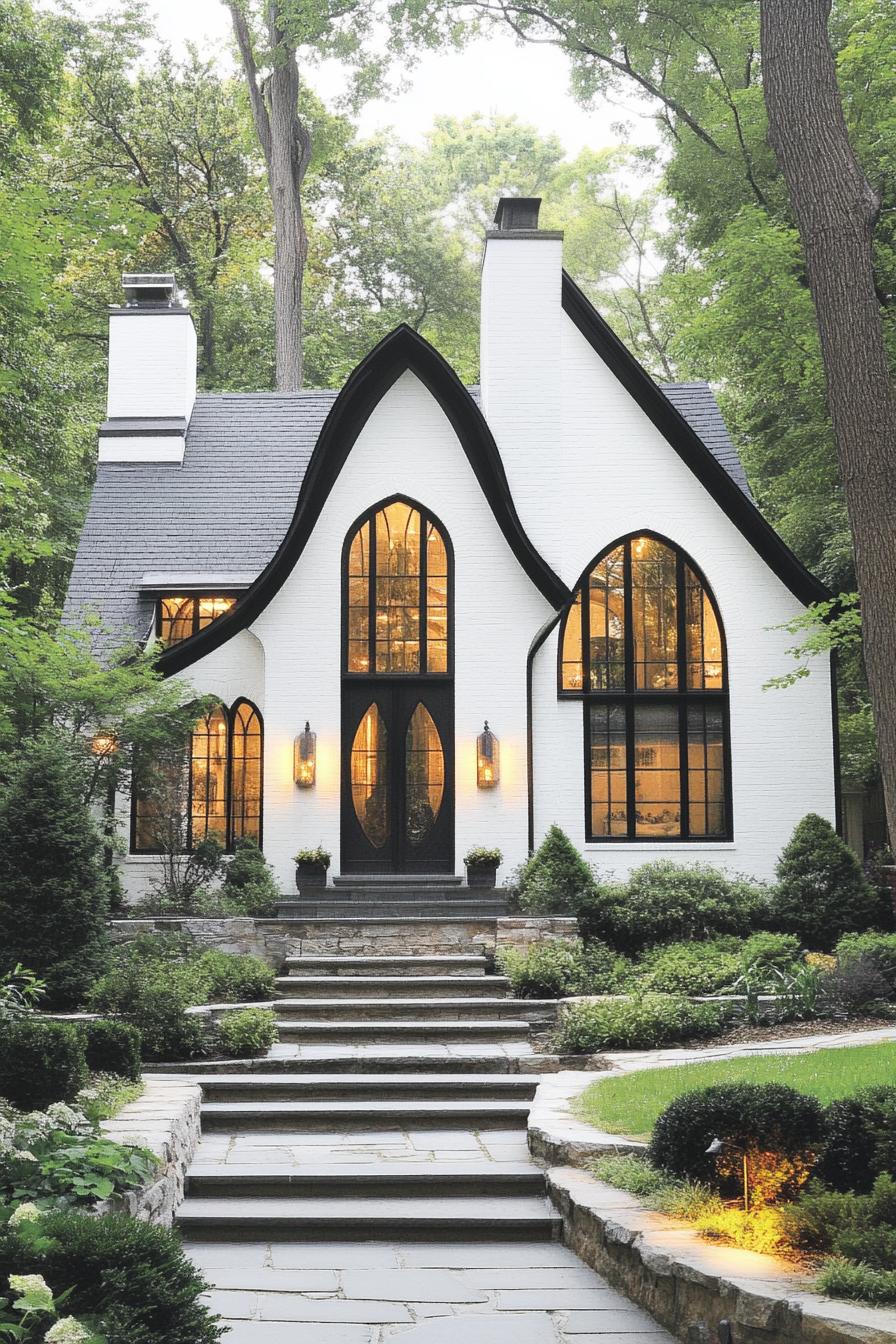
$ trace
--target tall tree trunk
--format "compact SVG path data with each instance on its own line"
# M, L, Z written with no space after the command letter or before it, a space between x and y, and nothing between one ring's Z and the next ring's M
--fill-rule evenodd
M896 486L896 396L884 341L873 273L872 235L881 203L862 170L850 144L828 32L831 0L761 0L761 55L770 140L785 179L805 252L808 278L818 319L829 406L836 438L840 474L852 532L863 619L865 660L878 737L885 803L891 840L896 841Z
M261 85L246 16L238 0L228 4L248 86L255 128L266 161L269 191L273 207L275 235L274 274L276 389L286 393L300 390L303 378L302 312L303 279L308 247L303 217L301 192L311 155L311 135L298 114L299 79L296 50L280 30L280 0L266 0L265 20L272 70Z

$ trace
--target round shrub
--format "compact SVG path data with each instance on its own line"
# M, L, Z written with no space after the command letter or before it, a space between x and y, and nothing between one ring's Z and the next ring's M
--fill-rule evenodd
M0 1022L0 1095L21 1111L43 1110L56 1101L72 1102L87 1080L84 1040L78 1029L70 1024L31 1017L4 1017Z
M782 1084L742 1082L718 1085L686 1093L676 1099L657 1117L649 1151L651 1162L674 1175L709 1185L732 1197L740 1193L740 1148L749 1151L752 1194L757 1203L768 1197L791 1194L806 1180L823 1138L822 1108L817 1100ZM715 1138L736 1146L718 1158L710 1156L706 1150Z
M234 856L225 867L221 891L221 895L228 907L242 914L263 917L275 914L280 894L272 869L255 841L248 837L237 841Z
M824 1116L825 1131L824 1148L815 1173L834 1190L866 1192L871 1189L877 1176L887 1174L896 1178L896 1086L884 1085L861 1090L853 1096L836 1100L827 1106Z
M0 1283L6 1283L10 1274L41 1274L57 1296L68 1288L72 1291L65 1303L65 1312L78 1318L99 1316L107 1344L217 1344L224 1331L199 1299L206 1286L199 1273L186 1256L176 1233L120 1214L94 1218L72 1212L47 1213L40 1221L40 1238L35 1238L28 1224L0 1228Z
M141 1073L140 1034L137 1028L128 1023L104 1019L81 1023L79 1027L84 1041L87 1065L91 1071L115 1074L133 1081L138 1081Z
M557 1047L562 1053L589 1053L603 1049L647 1049L667 1043L718 1034L724 1019L722 1007L714 1004L695 1004L684 998L667 995L646 994L641 997L570 1004L564 1012L558 1028Z
M230 954L215 950L208 950L199 957L196 967L197 974L204 985L203 998L208 1002L247 1002L271 999L274 994L275 971L266 962L255 956Z
M229 1058L251 1058L266 1053L279 1037L275 1019L272 1011L253 1007L225 1014L216 1023L223 1055Z
M661 860L640 866L631 875L627 886L613 884L597 888L580 913L580 924L585 937L598 937L631 956L654 944L706 939L719 934L746 935L767 919L768 895L763 886L744 878L733 878L705 864L682 865L672 860Z
M4 933L0 955L0 974L21 962L47 983L46 1007L63 1009L80 1006L92 981L102 970L108 958L107 910L108 896L96 828L84 799L84 775L69 745L59 736L48 735L22 750L17 760L11 765L6 787L0 796L0 834L5 839L0 849L0 919Z
M551 825L541 845L520 869L516 877L515 888L520 908L527 912L537 914L573 914L593 893L595 883L593 871L567 836L557 825Z
M798 823L778 862L776 871L778 881L773 893L772 909L774 921L779 928L795 934L813 949L829 950L844 933L866 930L874 924L877 910L877 897L864 875L856 853L836 833L830 823L811 812Z

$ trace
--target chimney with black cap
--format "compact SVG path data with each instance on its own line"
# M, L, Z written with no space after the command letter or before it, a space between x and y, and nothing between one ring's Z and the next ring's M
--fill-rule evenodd
M99 432L99 462L163 462L182 463L185 437L196 394L197 340L191 313L180 298L174 274L123 274L122 279L125 303L110 309L107 417Z
M561 430L562 334L562 232L539 228L540 198L506 197L499 201L493 225L487 231L481 279L481 333L480 362L483 412L498 444L515 502L531 538L547 557L552 551L552 522L538 502L543 499L545 476Z

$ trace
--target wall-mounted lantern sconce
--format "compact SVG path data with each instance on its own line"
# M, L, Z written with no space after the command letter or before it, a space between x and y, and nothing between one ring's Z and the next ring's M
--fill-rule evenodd
M498 785L500 777L500 743L485 720L483 732L477 736L477 786L481 789L491 789Z
M91 739L90 746L92 754L100 759L114 754L118 747L118 739L116 733L106 730L98 730Z
M316 775L316 734L310 730L310 723L306 721L305 730L294 739L294 779L298 787L303 788L313 787Z

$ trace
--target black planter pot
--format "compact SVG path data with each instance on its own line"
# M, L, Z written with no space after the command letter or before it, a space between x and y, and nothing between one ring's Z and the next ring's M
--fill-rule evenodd
M296 867L296 886L300 893L307 891L318 891L326 888L327 878L327 870L318 864L300 863Z
M495 888L498 863L486 864L467 865L466 871L467 875L467 884L469 888L490 889Z

